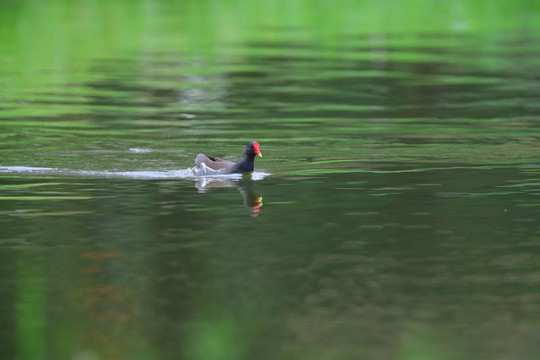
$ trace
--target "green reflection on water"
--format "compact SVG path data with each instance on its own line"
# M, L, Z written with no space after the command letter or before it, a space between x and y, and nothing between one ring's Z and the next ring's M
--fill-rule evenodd
M33 263L26 258L20 257L17 261L17 280L16 285L17 289L16 308L17 330L17 359L43 359L47 358L47 307L48 303L47 288L47 279L44 275L44 270L39 263Z
M243 358L242 347L245 342L245 338L238 335L237 325L234 321L221 319L199 324L193 324L190 333L191 341L186 352L186 357L194 359L207 359L211 360L232 359L236 359Z
M538 224L538 209L522 208L539 190L532 180L535 170L487 169L434 169L422 172L368 173L356 180L345 174L306 178L269 178L255 184L255 191L265 193L265 204L256 220L248 217L241 194L234 188L212 188L201 195L190 181L156 181L68 178L53 186L45 179L44 188L91 192L95 200L90 204L78 201L52 202L46 200L0 202L3 208L17 208L22 215L0 218L6 237L14 241L1 243L3 251L18 257L15 273L28 285L18 289L24 333L19 341L37 341L39 351L43 339L30 324L40 324L47 329L47 353L64 354L59 358L70 358L74 354L129 357L141 350L140 358L232 359L252 357L314 359L362 357L419 359L430 356L443 359L490 358L498 355L500 342L519 359L527 359L540 352L537 342L532 340L538 332ZM34 191L36 187L15 186L29 180L1 178L11 193ZM43 214L25 218L23 209L41 209ZM525 184L509 194L501 184ZM1 268L3 283L11 270L8 260ZM502 341L516 331L521 335L512 342Z

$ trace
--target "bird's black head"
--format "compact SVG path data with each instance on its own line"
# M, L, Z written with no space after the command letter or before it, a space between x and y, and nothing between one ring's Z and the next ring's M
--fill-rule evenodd
M262 157L262 155L260 151L260 147L259 143L255 141L252 141L247 144L245 152L248 156L253 157L257 156Z

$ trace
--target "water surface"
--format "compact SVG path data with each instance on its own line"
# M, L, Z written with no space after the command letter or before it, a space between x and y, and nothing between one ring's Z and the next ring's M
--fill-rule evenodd
M540 283L538 253L540 242L539 82L540 48L536 2L436 5L422 1L407 5L287 3L261 1L258 8L240 1L179 3L141 1L126 3L58 1L42 4L6 2L0 5L0 208L0 356L7 359L450 359L537 359L540 355ZM188 170L199 151L236 161L249 140L259 141L263 155L251 176L197 178Z

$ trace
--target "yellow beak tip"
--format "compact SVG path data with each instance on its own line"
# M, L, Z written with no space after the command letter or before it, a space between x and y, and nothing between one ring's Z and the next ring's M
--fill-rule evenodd
M262 154L260 153L256 155L260 157L262 158Z

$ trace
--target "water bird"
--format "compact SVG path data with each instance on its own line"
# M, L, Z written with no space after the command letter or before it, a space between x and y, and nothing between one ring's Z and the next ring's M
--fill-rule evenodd
M195 157L195 166L191 169L194 174L198 176L210 175L231 174L239 173L241 174L253 172L254 168L254 162L255 156L263 157L262 156L259 143L255 141L250 141L246 146L245 150L241 159L236 163L200 153Z

